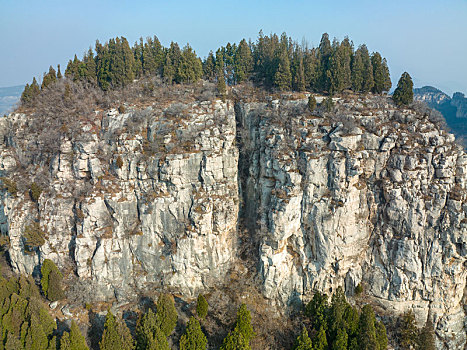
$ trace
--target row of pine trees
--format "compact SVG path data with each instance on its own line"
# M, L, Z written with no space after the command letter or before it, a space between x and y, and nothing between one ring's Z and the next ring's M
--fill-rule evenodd
M284 33L280 37L276 34L264 35L261 31L256 42L241 40L238 45L229 43L224 47L217 49L215 53L211 51L205 59L201 60L189 44L181 49L177 43L172 42L169 47L164 47L156 37L143 39L131 46L125 37L111 39L103 45L97 40L94 50L90 48L80 60L76 55L68 63L64 75L69 79L100 87L102 90L121 89L134 81L143 77L159 76L167 83L193 83L201 79L217 82L219 90L225 90L225 86L238 84L249 81L268 89L322 92L334 94L348 89L363 93L371 92L380 94L392 88L387 61L377 52L370 54L365 44L355 49L353 43L347 37L340 42L336 38L331 42L327 33L323 34L319 46L311 49L306 45L300 45ZM45 74L40 87L36 79L26 87L22 97L22 103L29 103L45 88L62 78L60 67L56 70L50 66L49 72Z

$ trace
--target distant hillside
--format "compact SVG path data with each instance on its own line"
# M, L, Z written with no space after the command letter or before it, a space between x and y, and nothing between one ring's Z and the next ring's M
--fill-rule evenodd
M464 144L466 144L467 136L467 99L461 92L455 92L452 98L441 90L431 86L425 86L423 87L414 89L414 99L425 102L431 107L442 113L445 118L448 125L456 136L464 139Z
M5 87L0 88L0 116L1 116L9 111L19 100L24 87L23 85L17 85L19 86Z

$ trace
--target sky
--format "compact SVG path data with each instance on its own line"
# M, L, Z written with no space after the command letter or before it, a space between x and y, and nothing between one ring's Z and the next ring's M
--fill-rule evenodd
M209 52L228 42L238 42L243 38L255 40L261 28L265 34L285 32L300 43L304 38L313 46L317 46L324 31L340 40L347 36L354 42L355 46L365 43L371 52L377 51L387 58L394 87L403 71L407 71L413 77L415 87L431 85L451 94L457 90L467 94L467 0L352 0L336 0L330 1L296 0L280 1L272 0L198 1L178 0L174 1L140 0L80 0L76 1L56 0L0 0L0 87L19 85L30 82L33 76L41 77L50 65L62 64L62 73L69 59L77 53L79 58L97 39L102 42L117 36L125 36L132 44L141 37L156 35L165 47L175 40L183 47L188 41L201 57L205 57Z

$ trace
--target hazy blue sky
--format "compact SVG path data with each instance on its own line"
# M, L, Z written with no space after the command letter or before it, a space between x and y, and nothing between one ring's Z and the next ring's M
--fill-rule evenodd
M202 58L211 50L229 42L237 42L243 37L255 40L260 29L267 34L285 32L300 42L304 37L314 46L318 45L322 32L328 32L330 36L340 39L347 35L357 44L366 43L371 51L376 50L387 58L393 81L397 82L401 73L406 70L412 75L416 86L433 85L449 93L456 91L467 92L467 0L367 0L301 1L297 0L279 1L272 0L198 1L177 0L173 1L135 1L114 0L110 1L88 0L67 1L47 0L0 0L0 87L27 83L35 76L41 76L50 64L66 66L66 62L76 53L80 55L98 39L102 42L114 36L124 36L132 43L140 37L157 35L164 45L176 40L182 46L188 41Z

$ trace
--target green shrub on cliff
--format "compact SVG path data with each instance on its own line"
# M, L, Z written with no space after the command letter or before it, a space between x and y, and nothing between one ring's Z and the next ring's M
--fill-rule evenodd
M34 222L29 225L25 227L23 235L24 241L24 245L26 253L33 253L39 247L45 244L45 232L41 230L39 222Z
M50 259L45 259L42 265L41 270L41 285L45 296L51 301L55 301L63 299L65 297L64 293L62 289L62 282L63 276L54 263Z
M205 298L202 294L199 294L197 301L196 311L198 316L202 319L204 319L207 315L209 306Z

